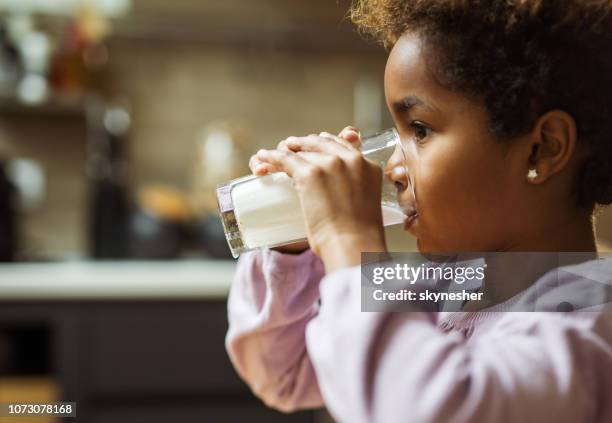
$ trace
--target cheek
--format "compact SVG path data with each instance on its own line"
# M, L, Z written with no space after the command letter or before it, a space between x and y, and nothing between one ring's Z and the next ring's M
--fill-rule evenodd
M500 158L484 148L460 148L471 144L438 140L439 144L423 147L416 163L415 178L420 220L421 237L420 242L424 247L433 249L459 251L486 249L498 238L505 207L500 194L503 190L504 183Z

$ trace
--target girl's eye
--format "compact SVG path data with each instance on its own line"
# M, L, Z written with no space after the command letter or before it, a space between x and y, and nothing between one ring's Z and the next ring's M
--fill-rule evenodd
M410 124L410 125L413 130L414 138L417 143L421 143L424 142L425 138L429 135L430 129L421 123L415 121Z

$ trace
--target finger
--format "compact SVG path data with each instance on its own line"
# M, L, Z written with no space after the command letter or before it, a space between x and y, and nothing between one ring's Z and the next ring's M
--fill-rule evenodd
M293 151L291 148L290 144L287 143L287 139L283 139L285 140L280 141L277 146L277 149L284 151L290 152ZM291 138L296 138L294 137L288 137Z
M360 131L356 128L352 126L347 126L342 130L338 136L350 142L354 146L358 148L361 146L361 135Z
M296 153L296 154L307 162L317 167L323 167L331 161L338 157L336 156L327 154L323 154L318 152L304 151L300 151Z
M331 142L330 138L318 136L311 136L307 137L299 137L301 138L291 137L286 140L287 144L292 151L303 151L314 152L337 156L345 157L349 154L352 154L352 147L344 145L343 143L348 143L347 141L339 142Z
M266 163L262 163L257 157L256 155L252 155L249 160L249 167L252 173L257 176L262 176L271 173L278 171L274 167Z
M278 172L280 171L275 167L271 165L264 163L260 163L257 167L255 171L255 175L258 176L263 176L271 173Z
M311 166L308 162L294 153L276 149L277 150L268 150L262 149L257 152L257 158L263 163L273 166L274 168L284 172L291 177L298 175L300 175L307 170L307 168Z
M251 171L251 172L255 173L256 171L256 169L261 162L259 160L256 155L252 155L249 160L249 162L248 164Z
M316 169L320 172L317 172L318 176L324 177L324 175L331 176L337 175L345 169L346 165L344 161L339 156L307 151L301 151L294 153L309 164L310 171Z
M344 139L327 132L320 132L319 136L336 142L341 144L342 145L347 148L352 149L354 148L350 141Z

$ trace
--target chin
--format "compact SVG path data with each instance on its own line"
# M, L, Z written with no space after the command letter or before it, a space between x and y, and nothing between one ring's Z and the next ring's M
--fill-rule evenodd
M450 249L440 246L436 246L436 244L429 242L421 237L417 237L416 244L419 253L424 254L454 254L463 251L459 250Z
M421 238L417 238L416 243L417 248L420 253L424 254L433 253L437 253L441 250L434 248Z

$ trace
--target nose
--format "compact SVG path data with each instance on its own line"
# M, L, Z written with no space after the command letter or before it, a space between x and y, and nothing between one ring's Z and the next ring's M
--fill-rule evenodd
M400 144L398 144L388 161L385 170L385 174L394 184L398 190L398 192L402 192L409 188L410 184L410 177L405 154Z

